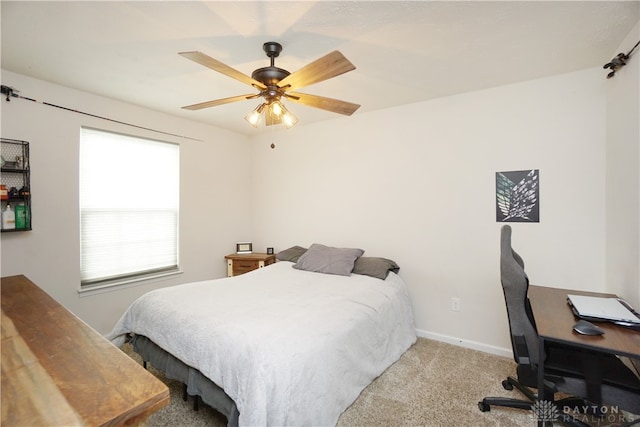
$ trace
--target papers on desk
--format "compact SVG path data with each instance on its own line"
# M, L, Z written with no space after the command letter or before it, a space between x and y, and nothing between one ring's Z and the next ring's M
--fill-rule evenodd
M568 295L567 299L574 312L578 317L590 320L604 320L631 324L640 325L640 318L631 307L621 300L617 298L599 297Z

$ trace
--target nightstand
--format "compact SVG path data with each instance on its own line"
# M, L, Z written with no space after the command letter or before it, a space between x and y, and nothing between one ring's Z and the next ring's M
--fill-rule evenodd
M234 254L236 253L224 256L227 261L228 270L227 268L228 277L236 276L275 263L275 255L271 255L264 253Z

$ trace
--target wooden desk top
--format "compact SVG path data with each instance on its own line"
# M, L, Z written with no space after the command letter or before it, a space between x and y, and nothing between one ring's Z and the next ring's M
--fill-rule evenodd
M597 322L598 326L605 330L605 334L598 336L586 336L573 331L573 325L578 321L567 302L567 294L607 297L616 297L616 295L536 286L530 285L528 295L539 335L547 340L559 342L566 342L584 347L640 359L640 331L635 331L631 329L605 322Z
M1 398L2 412L1 425L6 426L41 425L75 425L98 426L134 425L142 423L151 413L169 404L169 391L167 386L57 302L23 275L0 279L2 316L1 379L2 394Z

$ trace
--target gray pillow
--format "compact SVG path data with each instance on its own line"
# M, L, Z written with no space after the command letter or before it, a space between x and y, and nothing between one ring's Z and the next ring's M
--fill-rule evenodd
M351 248L336 248L313 243L310 247L299 259L293 267L300 270L339 275L345 276L349 276L353 270L355 261L365 252L361 249Z
M300 257L307 251L307 249L299 246L295 246L279 252L276 255L276 259L280 261L284 261L297 262Z
M354 274L366 275L384 280L387 276L389 271L392 271L397 274L400 268L393 260L377 257L360 257L355 261L354 268L352 272Z

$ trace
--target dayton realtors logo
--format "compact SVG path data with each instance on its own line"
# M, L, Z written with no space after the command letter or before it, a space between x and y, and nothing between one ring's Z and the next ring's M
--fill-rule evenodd
M552 422L558 419L560 415L558 409L554 403L549 401L544 400L540 400L532 404L533 417L538 421L548 422Z
M594 427L615 425L631 421L625 417L625 413L616 406L592 405L568 406L561 406L562 413L553 401L540 400L531 405L532 412L532 416L536 421L553 423L553 421L572 422L578 421ZM640 425L640 418L631 423Z

